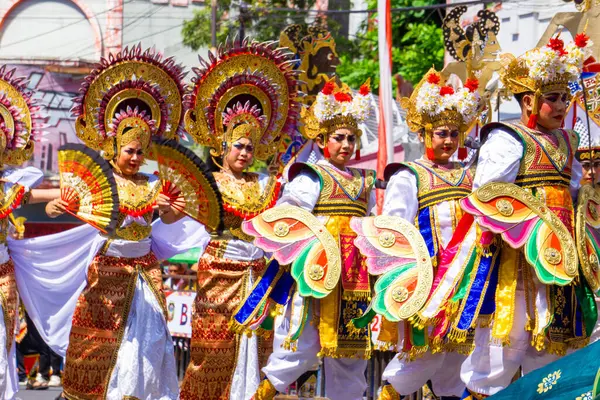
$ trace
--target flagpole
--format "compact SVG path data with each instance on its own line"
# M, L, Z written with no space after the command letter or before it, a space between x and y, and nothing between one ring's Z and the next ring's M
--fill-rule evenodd
M391 21L391 7L390 0L378 0L377 4L378 8L378 48L380 64L379 105L379 118L378 141L379 145L377 157L377 175L378 179L383 179L383 173L386 165L394 160L393 127L393 113L392 104L393 100L392 87L392 73L391 69L392 65L391 52L392 48ZM383 192L380 188L377 193L377 205L378 213L381 212L383 205Z

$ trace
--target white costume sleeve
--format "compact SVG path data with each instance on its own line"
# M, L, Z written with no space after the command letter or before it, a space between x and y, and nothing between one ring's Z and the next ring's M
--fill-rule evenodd
M152 251L158 259L167 259L172 257L177 254L185 252L193 248L200 248L203 253L210 240L210 235L206 230L204 226L192 218L186 216L173 224L165 224L159 219L153 222L152 227Z
M278 200L277 205L291 205L300 207L310 211L312 211L319 197L321 189L320 181L316 173L312 173L307 171L302 171L290 182L285 185L281 198Z
M27 167L25 168L21 168L7 169L2 172L2 180L6 182L5 185L5 190L8 190L12 184L19 184L23 186L28 189L33 188L39 185L42 181L44 176L42 171L34 167Z
M417 186L417 181L414 173L405 168L395 173L390 179L387 185L382 215L398 216L403 218L412 223L414 222L418 211Z
M523 146L521 142L515 138L503 128L498 128L492 130L480 150L479 158L473 186L473 191L487 183L492 182L499 182L514 183L519 170L521 159L523 155Z
M370 193L369 198L367 209L367 216L372 215L376 215L376 212L375 208L377 204L376 203L376 189L374 185Z

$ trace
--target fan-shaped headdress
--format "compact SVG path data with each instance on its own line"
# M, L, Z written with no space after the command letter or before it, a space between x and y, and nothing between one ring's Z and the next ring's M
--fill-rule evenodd
M94 150L102 151L105 159L113 159L121 147L135 140L139 140L144 148L148 148L152 135L168 139L176 139L183 134L183 116L186 110L187 102L186 91L182 81L185 75L182 67L176 64L172 57L163 59L161 54L152 49L142 50L139 44L130 49L126 48L121 52L102 59L90 75L86 77L72 111L73 115L77 117L76 130L78 137Z
M200 58L200 68L192 68L196 75L191 81L194 83L190 110L185 114L185 130L200 144L210 148L211 155L216 157L224 155L231 144L243 137L247 137L253 142L255 149L254 157L263 161L276 153L281 139L295 130L298 115L297 90L297 73L293 68L292 54L282 49L276 49L272 43L251 42L246 39L220 46L216 55L209 52L208 61Z
M0 69L0 163L15 166L20 165L31 157L34 149L34 141L39 141L43 134L44 119L40 113L40 108L32 98L32 92L25 87L27 82L24 77L14 78L15 69L8 70L3 64Z
M333 80L329 80L319 94L310 108L302 110L302 120L304 125L302 131L306 139L314 139L320 135L326 143L328 135L341 128L349 129L355 132L359 139L362 134L359 124L365 122L371 111L370 92L369 81L362 85L357 93L353 94L348 87L339 87ZM360 158L360 139L357 143L357 158Z
M448 125L456 125L460 132L458 158L463 159L468 155L464 143L465 137L471 125L475 120L479 111L480 96L477 91L478 83L476 79L467 79L462 89L447 85L444 79L433 67L415 88L410 98L402 98L402 107L407 110L406 121L412 132L424 131L425 144L428 158L432 158L432 148L431 135L436 128Z
M504 55L504 61L505 67L500 74L501 79L505 87L513 94L526 93L530 92L534 94L533 111L528 122L528 127L534 129L537 125L537 118L539 110L539 99L543 94L555 91L567 91L570 84L578 80L583 68L584 62L591 54L591 42L585 34L581 33L576 36L574 41L565 47L564 42L558 37L552 38L546 46L531 50L517 58L511 55Z

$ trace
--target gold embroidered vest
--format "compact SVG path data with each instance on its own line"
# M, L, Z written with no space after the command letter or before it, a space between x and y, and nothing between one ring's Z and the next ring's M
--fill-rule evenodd
M352 168L348 168L349 173L343 173L332 167L316 164L303 164L318 175L321 185L321 189L319 197L313 209L314 215L340 215L362 217L367 215L370 194L375 182L375 171L358 169Z
M239 239L247 241L252 241L252 237L244 233L241 229L241 225L244 220L252 217L271 207L275 202L279 194L279 185L275 176L271 176L264 189L260 186L259 175L255 173L246 173L244 181L238 180L228 174L220 172L215 172L214 175L216 181L223 201L223 216L222 221L224 230ZM227 234L223 235L218 235L226 238Z
M578 148L579 138L574 131L559 129L547 134L532 130L520 124L511 124L501 123L493 125L503 126L509 130L512 135L522 143L524 150L515 184L524 188L548 186L556 186L569 187L571 178L571 171L574 154L574 149Z
M120 207L117 226L119 227L115 232L115 237L121 239L133 241L139 241L150 236L151 232L151 224L154 211L153 206L162 188L160 181L149 176L141 174L137 174L132 180L128 180L116 178L117 184ZM135 217L142 217L147 225L143 225L137 222L133 222L125 226L122 225L128 215Z
M401 163L410 169L415 174L417 181L419 210L443 202L451 200L459 200L469 195L472 191L473 179L472 171L458 163L452 163L450 168L443 166L439 166L424 160L420 160L413 162Z

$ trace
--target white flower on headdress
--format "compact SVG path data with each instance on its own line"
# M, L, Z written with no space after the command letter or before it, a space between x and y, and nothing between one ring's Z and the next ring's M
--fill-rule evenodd
M369 90L368 85L361 86L359 93L353 96L351 94L340 91L334 92L335 86L332 82L328 82L324 87L321 92L319 92L313 105L313 112L318 121L321 122L331 119L338 115L353 117L358 123L364 122L370 113L371 104L369 100Z

